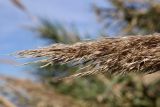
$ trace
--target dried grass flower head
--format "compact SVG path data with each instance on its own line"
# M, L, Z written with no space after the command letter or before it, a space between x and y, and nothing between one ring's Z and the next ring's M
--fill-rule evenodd
M60 64L69 63L74 66L79 65L83 65L83 67L78 69L80 70L78 71L82 71L74 75L75 76L80 76L104 72L112 74L123 74L132 72L143 73L147 73L158 72L160 69L160 34L155 34L151 35L147 35L143 36L139 35L135 36L120 37L114 38L104 38L94 41L89 41L79 42L71 45L61 44L54 44L50 46L38 49L32 50L27 50L19 52L17 54L22 57L30 57L34 58L39 57L43 57L43 59L38 61L39 62L43 62L48 63L44 66L51 64L59 63Z

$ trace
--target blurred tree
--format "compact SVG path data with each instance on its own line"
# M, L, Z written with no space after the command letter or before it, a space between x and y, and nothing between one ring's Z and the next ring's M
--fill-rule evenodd
M125 34L145 34L149 33L160 32L160 23L159 19L160 13L160 1L158 0L107 0L107 2L109 2L114 6L111 8L95 6L95 8L94 9L99 21L103 24L105 30L108 30L109 28L114 29L122 29L118 32L116 33Z

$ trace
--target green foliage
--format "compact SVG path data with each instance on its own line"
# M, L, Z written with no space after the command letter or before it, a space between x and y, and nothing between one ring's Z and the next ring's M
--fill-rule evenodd
M64 43L71 44L69 43L74 43L81 40L80 39L80 38L78 34L73 31L72 32L68 30L64 26L57 22L56 24L56 22L52 23L51 21L46 20L42 19L44 20L41 20L41 25L36 28L37 29L36 31L42 36L40 37L47 38L53 42L59 43L59 42Z
M160 106L158 102L160 101L160 82L159 80L154 83L147 85L144 84L141 78L135 75L128 75L130 76L119 77L115 77L111 82L110 89L109 87L106 91L105 101L107 102L108 106L113 107L121 107L123 104L123 107L158 107ZM115 89L118 88L119 90Z
M160 105L160 80L155 81L147 85L142 79L141 76L135 75L136 74L132 74L128 75L122 76L117 76L109 78L95 76L91 77L86 77L80 78L73 80L68 80L60 81L56 82L52 81L49 82L51 86L53 86L59 92L63 94L68 95L74 97L75 100L79 100L83 101L84 104L88 104L92 107L91 104L98 105L96 106L102 107L106 107L104 106L111 107L159 107Z
M111 3L113 6L113 8L96 7L95 10L96 13L98 17L102 22L105 26L104 25L105 29L111 28L114 29L121 28L120 33L131 34L138 34L136 33L146 34L151 33L160 32L160 23L159 19L160 13L160 2L157 0L139 0L141 1L135 0L107 0L107 2L111 2ZM111 20L112 21L107 21L107 20ZM108 23L105 23L106 22Z
M85 79L85 76L82 80L82 78L75 79L74 81L62 82L57 83L59 84L55 83L57 84L51 84L53 85L58 89L56 90L64 94L73 96L75 98L83 100L96 100L96 98L98 94L102 94L103 90L104 92L104 88L105 88L103 83L99 80L92 77L86 77ZM52 81L51 83L53 83Z

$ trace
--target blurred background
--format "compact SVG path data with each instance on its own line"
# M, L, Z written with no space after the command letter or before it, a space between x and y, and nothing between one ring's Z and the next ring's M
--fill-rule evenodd
M129 101L124 98L114 105L114 100L118 100L120 99L110 92L113 84L119 82L119 78L112 78L108 79L107 76L102 75L76 79L77 80L61 81L54 81L53 77L69 75L73 73L78 68L71 68L66 65L61 66L59 65L50 66L45 68L39 68L40 64L21 66L21 64L34 60L32 59L21 59L13 57L11 54L21 50L34 49L56 43L61 43L70 44L85 40L92 40L103 37L116 37L116 35L127 35L148 34L160 32L160 23L159 19L160 13L160 0L96 0L47 0L0 0L0 75L6 77L10 76L10 79L2 79L11 84L10 91L6 91L6 86L0 82L2 91L0 91L0 96L6 96L8 103L14 103L12 105L19 107L64 107L68 106L79 107L79 106L86 107L103 107L105 106L118 107L126 101ZM143 103L137 102L128 103L123 107L128 107L140 104L142 107L146 106L150 107L157 103L159 100L154 100L147 97L146 98ZM41 85L30 89L33 93L28 92L28 88L35 86L36 83L28 82L28 80L35 80ZM128 79L120 78L120 80L129 82L137 82L139 79L131 79L129 75ZM55 99L55 102L48 99L50 95ZM143 90L138 90L137 86L132 87L143 93ZM19 87L18 90L12 87L13 86ZM22 101L17 101L14 99L22 99ZM32 94L29 97L26 93ZM29 86L25 86L24 84L30 84ZM47 88L49 93L45 93ZM64 98L67 102L62 102ZM109 87L105 84L110 84L110 87ZM106 97L110 95L110 99ZM155 99L158 97L155 94ZM36 97L41 96L41 99ZM21 91L18 91L20 87ZM40 90L35 92L34 90ZM134 100L136 98L132 96ZM55 97L59 97L56 100ZM115 89L113 93L115 93Z
M0 66L0 73L2 73L14 75L19 76L17 75L25 76L23 71L21 67L17 67L10 65L10 63L17 63L14 61L8 62L8 60L12 58L5 55L9 54L18 51L18 50L31 49L43 46L48 45L49 41L49 40L42 38L39 36L39 32L34 32L35 30L31 28L33 27L38 27L41 22L40 23L41 18L52 23L59 23L66 28L71 30L75 29L81 36L83 38L91 33L92 34L94 34L94 38L97 35L99 27L97 25L94 14L92 9L92 5L94 2L98 2L97 0L93 1L89 0L85 1L77 1L71 0L67 1L53 0L52 1L48 0L49 1L43 0L34 1L26 0L20 1L21 4L17 4L12 1L8 0L0 0L0 25L1 23L0 32L0 45L1 57L0 55L1 62L7 62L5 63L1 63ZM20 6L18 5L22 5L22 7Z

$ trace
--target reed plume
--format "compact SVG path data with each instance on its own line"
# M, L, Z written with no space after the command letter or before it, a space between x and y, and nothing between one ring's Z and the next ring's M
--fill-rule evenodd
M42 60L36 61L39 62L43 62L47 64L43 66L46 66L50 64L69 64L73 66L80 66L79 68L79 72L72 76L80 76L93 74L98 73L120 74L124 74L132 72L149 74L147 73L159 72L160 68L160 34L155 34L151 35L147 35L143 36L142 35L111 38L102 38L98 40L92 41L85 41L76 43L71 45L63 44L54 44L50 46L38 49L32 50L27 50L16 53L21 57L29 57L33 58L42 57Z

